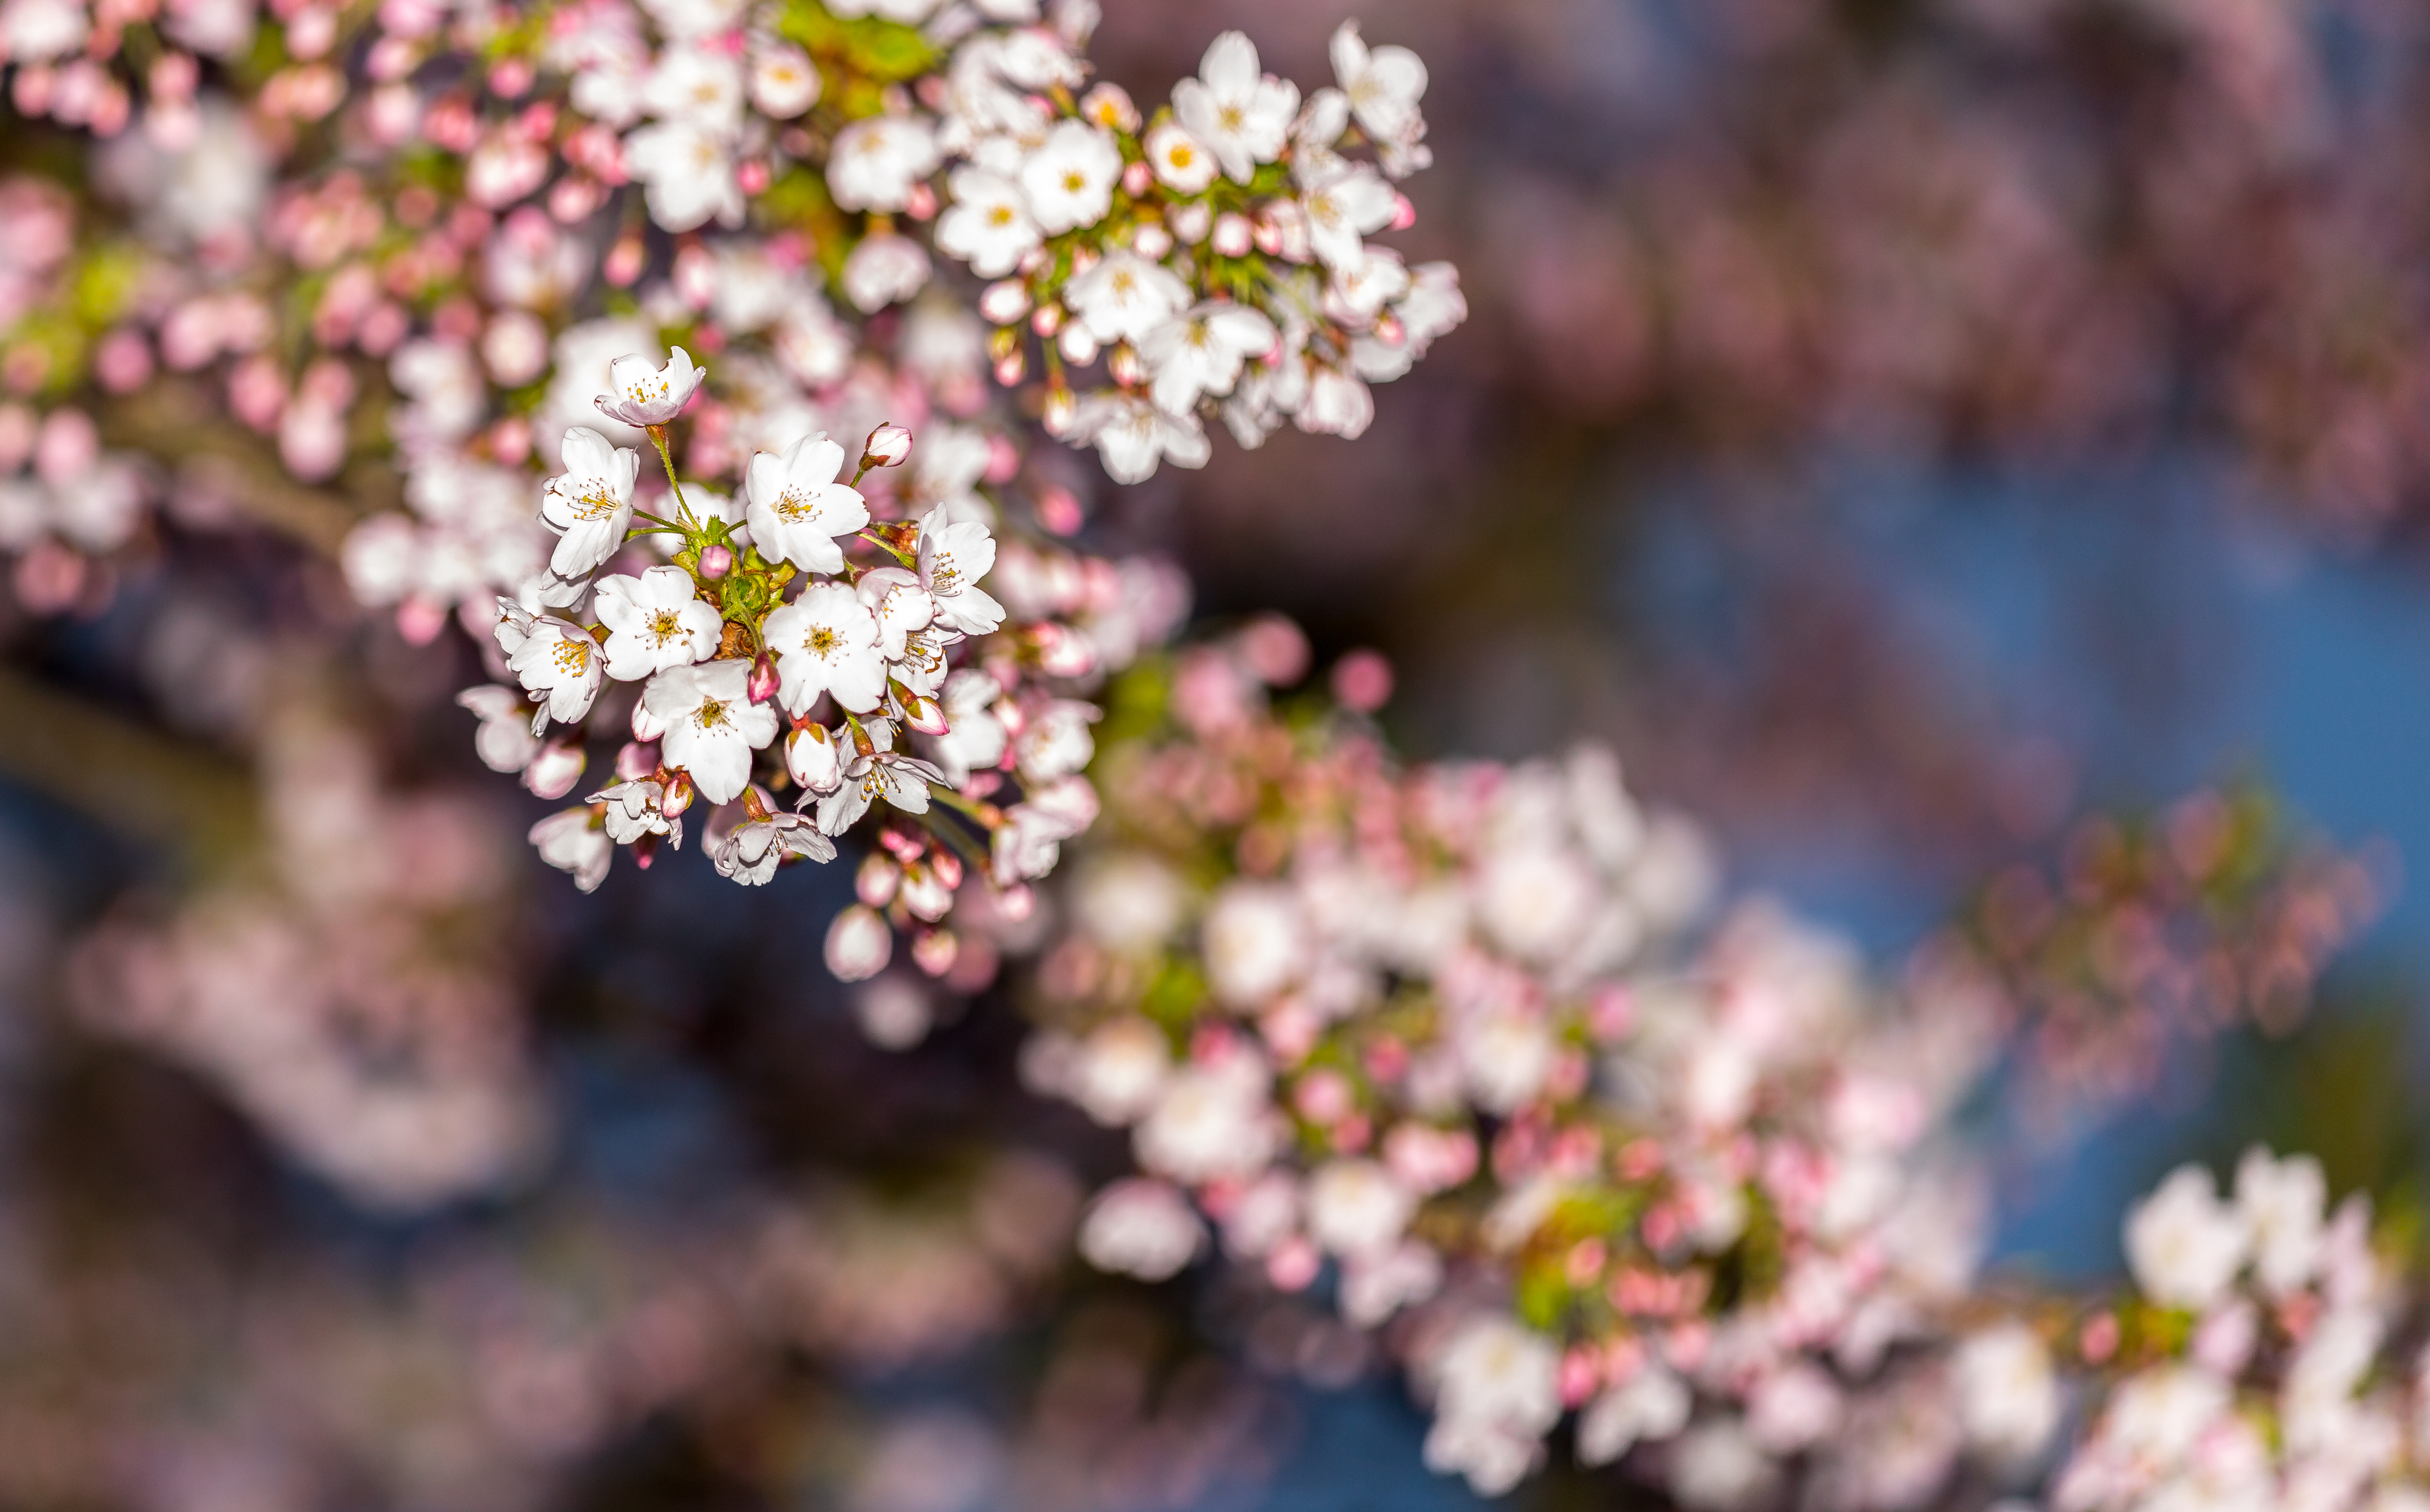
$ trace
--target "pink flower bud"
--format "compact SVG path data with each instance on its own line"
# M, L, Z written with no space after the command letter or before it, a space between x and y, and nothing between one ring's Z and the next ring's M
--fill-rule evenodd
M924 973L932 977L940 976L951 971L959 954L959 942L952 930L941 928L932 928L922 931L914 939L912 947L913 960Z
M1025 353L1017 349L998 360L993 366L993 374L999 386L1008 388L1013 387L1021 383L1025 375L1026 366Z
M1123 171L1122 180L1124 192L1135 198L1145 195L1153 185L1153 171L1150 164L1143 160L1130 162Z
M950 727L940 706L933 700L912 692L897 684L897 699L902 707L905 723L911 728L924 734L939 736L948 733Z
M619 240L608 251L602 265L602 275L612 287L628 287L640 277L647 263L647 248L640 237L629 235Z
M1084 515L1078 498L1070 490L1057 487L1048 487L1040 492L1034 505L1034 513L1040 526L1053 535L1069 536L1076 532L1084 523Z
M883 970L891 958L892 933L883 917L869 907L856 905L840 912L826 934L823 955L830 971L840 981L852 982L868 979Z
M832 792L841 785L841 762L839 750L826 728L814 724L790 732L784 743L784 756L790 776L807 791L821 794Z
M990 285L981 294L978 306L982 317L997 326L1010 325L1020 321L1030 307L1030 296L1025 283L1019 279L1007 278Z
M874 851L867 856L855 875L856 894L861 903L873 908L882 908L891 902L902 879L902 871L892 858L882 853Z
M696 790L689 773L678 770L674 773L660 802L660 813L669 818L674 818L687 811L693 802Z
M901 425L888 424L877 426L869 436L861 461L863 468L890 467L899 465L907 458L912 443L911 433Z
M713 581L724 577L733 569L735 558L730 549L721 544L712 544L701 550L699 569L701 575Z
M654 744L658 741L665 732L664 723L647 710L645 698L635 701L630 718L630 727L633 739L638 743Z
M1334 666L1330 680L1335 698L1345 707L1360 713L1373 713L1390 701L1393 686L1393 674L1389 660L1375 651L1361 649L1347 654Z
M1140 256L1158 261L1173 250L1173 235L1163 226L1149 222L1139 226L1133 237L1133 250Z
M561 798L575 786L587 763L587 754L581 745L568 741L551 740L525 768L523 777L524 786L537 796L546 800Z
M1254 242L1254 227L1247 218L1236 213L1226 213L1217 218L1211 235L1213 248L1219 255L1229 258L1246 257Z
M534 80L534 71L529 63L518 58L508 58L501 60L491 69L488 81L491 91L502 99L517 99L529 90Z
M754 661L746 687L748 698L753 705L764 705L776 694L779 685L779 677L773 659L763 651Z
M618 777L625 781L637 781L649 776L657 769L660 760L659 748L656 742L632 741L621 748L616 758L615 771Z

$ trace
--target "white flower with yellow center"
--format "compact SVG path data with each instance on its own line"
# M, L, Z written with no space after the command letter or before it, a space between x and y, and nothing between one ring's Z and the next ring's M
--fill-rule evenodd
M1232 392L1246 358L1272 351L1279 339L1272 320L1253 307L1226 302L1209 302L1152 329L1139 344L1140 355L1153 375L1151 393L1157 406L1170 414L1189 414L1203 395L1223 396Z
M570 723L586 716L604 680L604 658L590 633L560 619L538 617L507 663L528 691L544 695L540 716L535 719L535 735L550 720Z
M859 714L874 710L885 695L886 669L878 648L878 619L850 587L829 583L811 586L795 601L770 613L763 628L764 642L774 656L780 680L779 697L789 713L805 716L823 692L831 692L840 706Z
M869 524L865 501L856 490L836 481L845 460L842 448L821 431L797 440L781 457L764 452L753 456L746 472L747 521L754 543L769 558L788 560L812 573L834 574L843 571L843 558L836 538L852 535Z
M1207 189L1221 171L1221 165L1213 153L1177 124L1167 120L1150 131L1143 144L1146 158L1158 180L1174 191L1185 196L1198 194Z
M976 585L993 566L997 549L985 522L974 519L953 520L949 506L939 505L922 521L917 557L919 577L935 604L934 622L969 636L992 633L1003 623L1004 606Z
M582 426L568 430L561 446L566 471L544 485L541 512L543 523L559 537L550 560L550 570L562 579L576 579L591 572L612 556L622 543L630 523L639 460L634 451L611 446L600 433Z
M949 182L955 202L938 220L936 235L938 248L964 261L981 277L999 278L1012 272L1024 255L1042 240L1020 187L1012 178L973 165L956 169Z
M1102 221L1111 208L1112 191L1123 171L1123 158L1112 135L1103 128L1078 120L1060 122L1021 164L1020 182L1033 217L1040 229L1050 236Z
M609 392L597 396L594 402L600 411L625 424L644 428L668 424L683 411L706 377L706 370L694 364L684 348L673 347L666 364L654 368L646 357L632 353L616 357L608 369Z
M1065 298L1090 335L1102 344L1139 340L1189 305L1190 287L1168 268L1130 252L1116 252L1070 282Z
M1227 31L1217 38L1204 56L1199 78L1182 80L1173 91L1173 108L1182 125L1212 152L1234 182L1248 184L1259 163L1275 161L1287 143L1290 126L1300 104L1297 86L1261 74L1256 47L1242 32Z
M899 211L907 206L913 185L936 169L941 155L933 130L927 122L917 116L878 116L854 122L837 134L830 153L827 179L835 204L844 209Z
M691 576L680 567L661 564L636 576L611 575L596 584L593 609L610 633L602 648L608 675L623 681L638 680L668 668L691 664L715 656L723 630L718 610L699 598Z
M1416 54L1402 46L1390 45L1370 49L1362 41L1356 21L1344 21L1330 42L1331 59L1342 91L1360 126L1375 141L1410 147L1425 135L1425 125L1418 105L1429 82L1425 66Z
M774 706L749 702L750 661L729 658L664 670L651 679L641 697L645 712L663 725L661 751L667 765L688 772L700 796L714 805L733 802L748 785L754 752L773 741L780 725Z

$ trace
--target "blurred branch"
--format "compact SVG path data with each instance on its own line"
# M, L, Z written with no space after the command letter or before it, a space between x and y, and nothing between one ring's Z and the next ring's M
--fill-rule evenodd
M254 848L260 822L255 786L244 770L194 744L171 740L42 685L11 669L0 668L0 773L86 813L110 828L144 842L175 844L197 864L221 864Z
M298 483L288 477L266 443L231 424L192 382L159 381L101 407L98 424L106 442L158 456L206 461L230 474L227 502L252 521L332 558L364 512L342 496Z

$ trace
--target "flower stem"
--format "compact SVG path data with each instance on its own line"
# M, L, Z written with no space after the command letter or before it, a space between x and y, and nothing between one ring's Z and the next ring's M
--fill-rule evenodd
M688 532L699 528L699 523L690 510L673 465L664 425L647 426L647 433L654 443L677 503L679 528Z

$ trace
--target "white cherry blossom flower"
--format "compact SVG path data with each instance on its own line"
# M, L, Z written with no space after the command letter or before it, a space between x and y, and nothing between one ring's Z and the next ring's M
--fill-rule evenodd
M666 670L654 676L644 690L642 703L650 716L663 725L662 749L667 765L688 772L701 797L715 805L734 802L748 784L754 752L774 740L779 723L774 707L749 702L750 661L729 658Z
M1398 1243L1417 1205L1417 1196L1398 1181L1385 1166L1372 1159L1354 1158L1330 1160L1310 1175L1306 1195L1308 1238L1328 1253L1344 1256L1378 1256Z
M1182 80L1173 91L1173 108L1182 125L1214 154L1235 183L1248 184L1258 164L1276 160L1287 144L1290 127L1300 102L1296 85L1262 75L1256 47L1243 33L1229 30L1217 38L1204 56L1198 78Z
M1579 1461L1590 1467L1613 1463L1638 1442L1662 1442L1673 1437L1688 1425L1694 1403L1689 1387L1665 1366L1648 1363L1625 1382L1602 1393L1581 1413L1576 1434Z
M741 125L743 103L743 74L739 60L722 51L701 46L679 44L663 49L642 86L642 107L660 119L679 121L709 132L731 137Z
M846 769L843 782L834 792L819 799L818 826L829 836L842 833L880 799L906 814L924 813L929 806L929 783L944 781L942 773L929 763L888 749L857 756Z
M1026 253L1040 244L1041 236L1019 184L1009 177L974 165L957 167L949 182L955 203L940 216L935 238L940 249L966 262L980 277L998 278L1012 272Z
M772 611L763 625L763 640L775 657L780 680L779 698L786 709L797 718L807 714L822 693L832 693L839 705L858 714L874 710L885 696L886 665L878 648L878 618L852 588L837 583L819 583L807 588L796 601Z
M826 177L836 206L852 210L901 211L908 203L913 186L936 169L941 157L934 130L923 117L880 115L855 122L838 132L831 149Z
M778 810L749 818L735 828L712 853L711 861L720 874L745 886L763 885L772 879L785 856L798 855L822 863L835 858L835 845L808 818L788 811Z
M1390 44L1370 50L1361 38L1356 21L1344 21L1330 40L1330 57L1340 86L1361 127L1376 141L1413 145L1425 133L1419 104L1428 84L1427 71L1422 59L1407 48Z
M741 224L746 207L727 144L720 135L685 121L662 121L633 131L623 140L625 170L644 186L651 220L667 231L682 234L713 221L729 226Z
M595 890L608 872L616 846L590 808L578 807L558 812L533 824L526 837L546 864L570 873L581 892Z
M1211 457L1211 447L1196 416L1170 414L1146 398L1115 390L1102 390L1085 396L1078 404L1068 438L1076 443L1095 443L1107 474L1117 483L1137 483L1152 475L1164 458L1182 468L1202 468Z
M531 732L531 704L518 690L495 685L483 685L463 690L457 696L457 704L474 713L479 722L475 737L475 752L486 766L499 773L521 773L541 750L541 739Z
M1998 1462L2022 1463L2039 1454L2057 1425L2061 1405L2057 1379L2048 1351L2030 1328L2019 1323L2004 1323L1971 1336L1956 1349L1953 1361L1960 1417L1970 1440Z
M1223 169L1214 154L1176 122L1163 121L1149 132L1142 145L1145 157L1157 179L1173 191L1186 197L1202 193Z
M1209 302L1154 328L1140 342L1140 355L1153 375L1151 393L1157 407L1175 415L1190 413L1201 396L1230 394L1246 359L1273 349L1279 337L1271 320L1257 309L1228 302Z
M1024 160L1018 176L1032 216L1040 229L1050 236L1098 223L1110 211L1112 191L1123 172L1123 157L1110 132L1077 119L1060 122Z
M1101 344L1138 340L1189 306L1190 288L1179 276L1161 265L1129 251L1117 251L1071 281L1064 293L1071 308L1090 336Z
M797 439L781 457L764 452L754 455L746 471L747 520L754 542L768 558L789 560L811 573L841 574L844 562L837 539L852 535L870 523L865 500L855 489L836 481L845 462L843 449L822 431Z
M976 585L993 567L997 548L987 524L979 519L952 519L948 506L939 505L922 522L916 558L920 581L934 602L934 622L971 637L993 633L1004 621L1004 606Z
M777 121L796 118L817 103L823 91L822 77L811 58L800 48L788 43L769 42L754 46L748 87L753 106L762 114Z
M995 768L1008 746L1008 735L991 707L1002 695L1002 687L992 675L977 668L965 668L953 672L943 683L940 702L948 725L947 733L927 739L926 747L950 784L957 789L966 785L973 772Z
M657 780L646 778L620 782L591 795L588 802L604 806L603 816L607 835L617 844L630 844L649 835L665 835L676 850L682 845L682 816L668 816L663 812L664 789Z
M1319 261L1335 270L1358 268L1364 257L1362 236L1383 229L1392 222L1396 194L1385 180L1366 166L1337 161L1307 175L1300 201L1307 217L1310 244Z
M604 680L604 658L591 636L578 626L552 617L536 618L507 663L529 691L545 695L534 733L548 720L570 724L586 716Z
M906 657L909 637L928 627L937 614L937 604L913 570L891 566L874 569L861 574L855 590L877 618L880 646L887 660L899 661Z
M1143 1178L1130 1178L1112 1184L1092 1201L1082 1221L1077 1240L1082 1255L1101 1271L1129 1274L1150 1282L1162 1281L1179 1272L1205 1247L1205 1226L1185 1196L1168 1183Z
M621 681L636 681L668 668L705 660L716 655L724 626L717 609L699 598L691 575L678 566L661 565L647 569L638 576L611 575L596 583L593 610L611 633L603 646L607 674Z
M1095 706L1081 701L1057 699L1032 714L1016 740L1015 749L1024 776L1034 783L1044 783L1083 771L1095 753L1089 725L1101 716Z
M883 916L864 906L854 905L841 911L830 925L824 941L823 956L830 972L841 982L850 983L868 979L884 970L891 956L892 934Z
M865 237L847 258L841 275L841 285L847 299L863 313L873 313L890 305L908 300L928 284L932 270L927 255L918 242L904 235L886 233Z
M549 562L550 570L563 579L577 579L595 570L621 547L630 524L640 458L632 450L612 447L604 436L585 426L568 430L561 447L567 472L549 480L543 490L541 513L543 523L559 537Z
M672 347L666 364L654 367L646 357L633 353L614 358L608 374L609 392L597 396L594 402L600 412L624 424L645 428L668 424L684 410L706 377L706 370L694 364L683 347ZM581 431L569 432L568 444Z
M2245 1261L2252 1238L2247 1221L2234 1206L2221 1202L2209 1171L2191 1164L2177 1169L2128 1214L2123 1236L2126 1254L2137 1283L2149 1297L2164 1305L2203 1312L2222 1297Z

